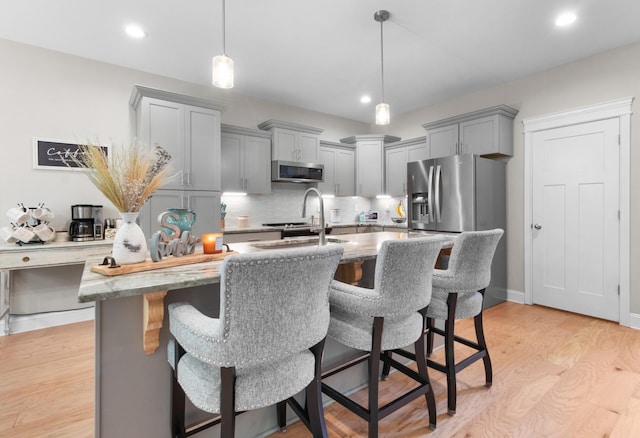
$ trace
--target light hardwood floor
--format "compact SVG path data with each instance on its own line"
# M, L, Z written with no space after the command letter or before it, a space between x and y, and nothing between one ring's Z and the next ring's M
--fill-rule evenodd
M482 363L476 363L458 375L458 413L450 418L446 413L446 387L442 374L429 369L437 400L438 424L436 431L428 431L426 405L423 399L417 400L381 421L380 437L640 437L640 331L624 328L614 323L541 307L504 303L485 312L485 331L494 367L494 383L491 389L484 387ZM89 322L0 337L0 437L89 437L93 435L93 324ZM363 420L335 403L324 410L330 437L366 437L366 426ZM392 397L395 388L403 388L408 382L395 372L383 386L383 397ZM304 437L311 436L300 423L295 423L284 433L274 433L271 438ZM473 327L470 320L459 323L460 334L471 335ZM360 403L364 403L364 393L358 393ZM433 355L440 360L442 355L440 350Z
M92 437L94 433L93 423L94 411L94 323L90 321L0 337L0 437L24 438L43 437Z

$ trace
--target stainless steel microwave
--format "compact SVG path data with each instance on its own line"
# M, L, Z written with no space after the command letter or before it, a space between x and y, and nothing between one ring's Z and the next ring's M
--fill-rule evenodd
M301 182L305 183L312 182L324 182L324 164L319 164L274 160L272 163L272 181L277 182Z

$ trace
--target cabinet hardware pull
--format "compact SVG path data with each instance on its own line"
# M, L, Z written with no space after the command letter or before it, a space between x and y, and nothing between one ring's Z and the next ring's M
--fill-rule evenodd
M25 262L25 263L30 261L30 258L27 256L26 256L22 258L22 261Z

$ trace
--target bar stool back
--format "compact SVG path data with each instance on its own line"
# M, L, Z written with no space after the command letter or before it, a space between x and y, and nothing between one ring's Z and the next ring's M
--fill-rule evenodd
M430 301L431 277L435 262L444 240L443 236L435 236L383 242L377 256L374 278L374 289L367 289L335 281L331 283L330 292L331 318L328 335L342 344L355 349L367 352L362 359L323 373L322 391L355 413L368 422L369 437L378 437L378 421L394 411L421 396L425 396L429 412L429 427L435 428L436 419L435 402L424 359L417 361L418 373L394 360L384 352L413 344L420 357L425 358L424 335L424 311ZM368 359L368 410L362 406L328 385L324 379ZM415 380L420 385L382 407L378 406L378 395L380 360Z
M482 311L485 289L489 285L491 277L491 265L496 248L503 233L502 228L487 231L463 232L456 238L446 270L434 270L432 298L426 312L427 322L427 355L430 356L433 350L434 333L444 336L445 364L441 364L428 359L427 366L445 373L447 377L448 407L449 416L456 413L456 373L478 360L483 359L487 387L492 385L492 367L483 332ZM474 321L477 343L454 335L455 320L474 317ZM459 342L478 351L456 364L454 353L454 341ZM434 326L434 319L440 319L445 321L444 331Z
M187 303L176 303L169 306L170 331L173 338L169 348L169 360L174 370L172 374L172 433L174 437L185 437L202 429L188 432L185 423L185 394L196 407L207 412L220 414L221 434L224 438L235 436L235 413L277 404L279 426L285 427L285 399L317 438L327 436L321 400L320 383L321 356L329 322L328 292L330 283L343 252L341 246L331 246L267 251L251 254L232 255L224 260L220 286L220 318L209 318ZM292 397L302 390L306 391L306 408L302 408Z

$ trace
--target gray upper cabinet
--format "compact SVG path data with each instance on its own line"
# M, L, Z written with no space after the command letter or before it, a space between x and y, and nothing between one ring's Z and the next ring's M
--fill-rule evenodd
M459 127L457 123L455 124L426 129L426 145L428 158L436 158L458 154L459 134Z
M356 148L356 196L371 197L385 193L384 180L384 147L385 143L396 142L401 138L387 135L377 135L360 135L341 139L341 143L355 144Z
M271 193L271 136L268 132L222 124L221 158L222 166L222 192L244 192L250 194L264 194Z
M257 125L259 129L271 131L272 135L272 160L278 160L311 163L319 163L319 136L323 131L323 129L271 119Z
M402 196L407 194L407 163L426 159L428 156L425 137L418 138L389 144L385 146L385 193L392 196Z
M324 182L318 184L318 189L324 194L332 194L336 196L355 196L355 150L353 146L346 145L331 142L321 141L319 149L319 163L324 165Z
M133 87L130 103L136 112L136 134L139 141L149 145L159 144L171 154L173 171L178 174L163 189L202 190L218 191L221 187L220 158L220 126L221 112L225 107L215 102L137 85Z
M429 158L434 158L465 153L470 153L490 157L509 157L513 155L513 120L518 111L505 105L500 105L482 110L425 124L427 147Z

